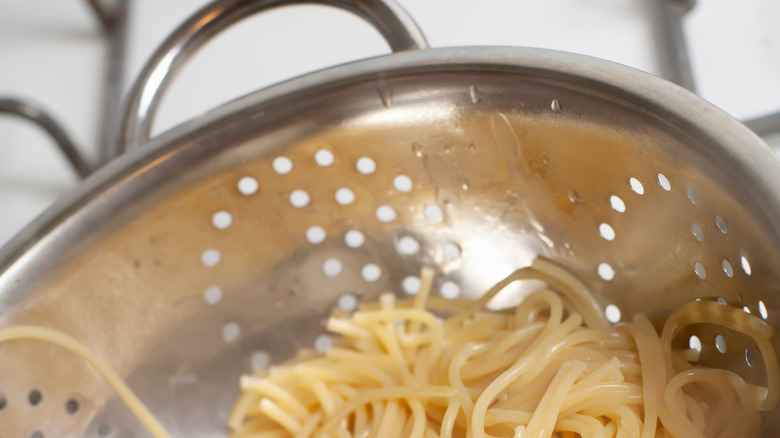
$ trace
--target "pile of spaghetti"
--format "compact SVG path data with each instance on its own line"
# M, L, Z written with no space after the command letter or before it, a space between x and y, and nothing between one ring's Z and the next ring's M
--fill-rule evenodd
M322 355L304 350L297 359L241 379L242 393L228 421L234 438L332 437L337 438L479 438L502 437L527 438L606 438L639 437L643 438L752 437L760 434L760 412L772 410L778 404L780 371L772 344L773 326L739 308L708 301L695 301L680 307L667 318L659 335L646 316L637 313L630 322L610 325L590 290L568 270L544 258L537 258L532 266L515 272L492 288L478 301L447 300L429 296L435 272L429 268L423 268L420 290L413 300L398 301L390 293L350 314L334 314L328 321L328 329L342 338ZM729 328L752 338L765 364L767 387L755 386L729 370L696 366L698 351L672 348L672 340L689 325L707 323ZM85 358L106 381L155 438L170 438L164 427L103 358L71 336L45 327L17 326L0 329L0 343L26 338L56 344ZM548 289L527 296L517 308L500 311L484 311L491 299L513 281L532 278L544 281Z
M540 257L531 267L513 273L476 302L445 300L429 296L434 275L432 269L423 268L420 291L412 300L397 301L393 295L383 295L379 303L363 306L353 314L335 314L328 320L328 330L341 336L337 344L321 355L305 351L295 360L241 379L242 394L228 422L234 437L278 438L287 437L424 438L443 437L600 437L748 437L760 434L760 412L775 408L780 380L776 356L771 344L772 326L741 309L706 301L691 302L669 316L659 335L645 315L635 315L631 321L615 325L604 320L603 311L586 287L568 271ZM758 346L768 374L766 388L746 383L739 375L725 370L694 366L698 351L672 349L672 339L689 325L707 322L722 325L752 337ZM511 311L486 311L486 304L509 283L526 278L542 279L549 288L531 295Z

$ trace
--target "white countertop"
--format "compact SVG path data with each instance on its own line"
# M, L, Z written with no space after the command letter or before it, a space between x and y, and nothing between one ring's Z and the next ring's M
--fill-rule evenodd
M170 89L163 102L156 128L161 131L230 99L278 81L330 65L385 53L389 50L378 34L360 19L326 7L296 6L249 18L222 35L196 55ZM564 0L546 1L490 0L400 0L424 31L432 47L467 45L519 45L558 49L600 57L654 73L658 70L645 0ZM91 158L96 154L104 43L100 39L99 25L84 1L0 0L0 95L37 100L56 117ZM700 0L684 23L699 93L737 118L744 119L780 110L780 2L773 0ZM27 123L8 117L0 117L0 245L76 183L77 179L45 135ZM127 77L133 79L151 52L174 27L205 2L200 0L132 1ZM780 153L780 138L770 140Z

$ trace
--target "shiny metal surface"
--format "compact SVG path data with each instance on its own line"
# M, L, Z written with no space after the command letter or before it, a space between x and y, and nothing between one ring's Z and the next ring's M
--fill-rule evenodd
M364 19L381 33L393 52L427 48L427 41L413 19L394 0L218 0L208 5L194 14L169 36L154 53L143 69L128 96L119 141L119 150L125 150L143 144L149 140L152 123L161 98L168 84L190 56L206 42L233 24L252 15L278 7L305 4L320 4L336 7L350 12Z
M628 68L588 57L536 49L477 47L403 52L313 73L248 95L170 131L110 163L0 252L0 324L38 324L62 330L82 340L111 361L175 435L192 437L226 436L225 419L236 394L238 375L266 362L278 363L322 336L324 318L345 293L367 302L388 289L403 294L405 281L427 263L437 267L436 292L448 280L458 285L461 296L475 297L504 275L543 254L569 266L594 287L602 303L618 305L624 319L643 311L657 321L681 304L700 297L743 307L778 325L780 293L780 164L760 139L732 118L680 87ZM36 430L48 436L144 436L138 425L83 362L51 346L20 342L0 347L0 389L9 401L0 416L12 436L28 436ZM751 381L762 382L763 369L746 364L746 350L754 347L738 334L715 327L697 325L677 340L683 345L693 333L701 339L703 364L727 367ZM532 284L524 283L501 298L507 306L520 299ZM765 436L778 436L777 411L765 416ZM715 335L723 335L729 349L723 354L713 348ZM44 401L31 407L27 398L33 388L41 391ZM345 206L335 196L344 187L355 195ZM70 399L79 401L79 412L68 416L63 408ZM363 273L370 263L380 269L379 279Z
M52 139L68 161L71 166L81 178L85 178L92 172L93 167L79 150L70 137L57 121L41 108L30 102L7 98L0 98L0 114L6 114L14 116L21 117L30 121L43 129Z

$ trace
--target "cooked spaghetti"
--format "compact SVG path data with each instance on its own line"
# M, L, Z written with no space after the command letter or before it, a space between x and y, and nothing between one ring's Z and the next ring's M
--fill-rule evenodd
M706 301L691 302L670 315L659 335L644 314L635 315L631 322L613 325L606 321L600 306L585 285L563 267L538 257L531 267L517 271L493 287L478 301L445 300L429 296L435 273L429 267L422 270L420 291L412 300L398 301L390 294L352 314L333 314L326 327L342 339L322 355L305 350L295 360L241 379L242 394L227 422L235 438L335 437L374 438L532 437L581 438L644 437L754 437L760 432L760 412L773 409L778 404L780 372L771 341L773 328L762 320L737 308ZM692 365L698 353L693 350L673 350L671 341L688 325L713 322L752 337L759 349L767 371L767 388L751 385L731 371ZM24 338L54 343L83 357L99 372L155 438L169 438L168 432L102 358L70 336L46 328L21 326L0 329L0 343ZM530 295L512 311L486 311L486 304L512 281L530 278L544 280L548 289Z
M780 381L776 356L771 346L772 326L740 309L704 301L688 303L668 317L660 337L646 316L639 314L630 322L612 326L603 316L601 308L586 287L566 270L540 257L530 268L518 271L498 284L477 302L451 301L429 297L434 273L424 268L419 293L410 301L397 301L392 294L383 295L378 305L368 305L353 314L332 315L326 327L342 339L322 355L305 352L292 362L241 379L242 394L229 419L234 438L331 437L382 438L525 437L755 437L760 431L759 413L776 406ZM672 350L672 338L688 325L705 322L723 325L752 337L759 348L769 374L767 388L751 385L730 371L692 366L696 350ZM484 311L485 305L508 284L523 277L545 280L549 289L532 294L510 312ZM442 321L432 310L452 313Z

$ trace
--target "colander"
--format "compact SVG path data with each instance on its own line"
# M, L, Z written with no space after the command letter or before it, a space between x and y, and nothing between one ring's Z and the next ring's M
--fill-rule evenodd
M416 293L421 265L437 269L434 294L474 299L507 274L542 254L570 268L593 288L612 322L642 311L657 323L679 306L694 299L713 300L751 312L777 326L780 297L780 164L763 142L735 120L684 89L641 72L601 60L555 51L510 47L483 47L407 50L426 46L410 18L389 1L323 1L358 13L381 30L397 53L315 72L241 97L146 142L151 114L168 77L192 49L231 22L284 1L217 2L185 23L158 51L131 95L124 138L128 153L106 166L26 229L2 250L0 268L0 325L37 324L70 333L108 360L176 437L225 437L225 420L238 393L238 375L289 359L300 348L326 349L332 341L322 324L333 307L349 310L390 290L402 295ZM66 351L35 341L17 341L0 346L0 433L1 437L146 436L136 421L89 366ZM695 325L674 342L702 350L700 363L732 370L751 382L765 384L763 361L751 340L720 326ZM498 297L494 306L511 306L540 285L529 281L518 283ZM764 436L779 436L777 410L764 416Z

